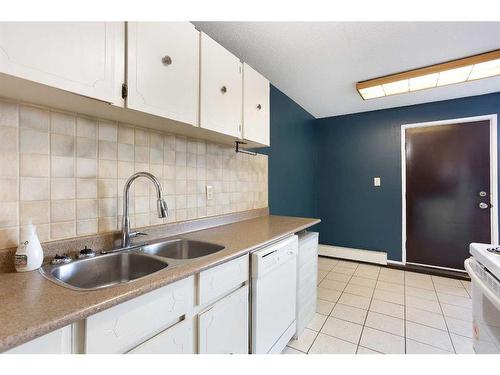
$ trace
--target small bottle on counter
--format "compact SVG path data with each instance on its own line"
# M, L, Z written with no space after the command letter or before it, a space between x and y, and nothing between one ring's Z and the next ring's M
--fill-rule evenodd
M30 271L38 269L42 265L43 259L43 250L37 235L35 226L29 223L25 237L21 239L21 242L17 249L15 256L15 265L16 271L21 272Z

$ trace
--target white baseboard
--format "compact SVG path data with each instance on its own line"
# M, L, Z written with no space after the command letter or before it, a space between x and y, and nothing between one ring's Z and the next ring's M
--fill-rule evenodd
M387 253L380 251L374 251L358 249L335 246L325 245L320 244L318 252L319 255L327 256L344 259L352 260L385 265L388 263L387 258Z
M399 265L403 266L406 264L403 262L399 261L387 260L387 264Z

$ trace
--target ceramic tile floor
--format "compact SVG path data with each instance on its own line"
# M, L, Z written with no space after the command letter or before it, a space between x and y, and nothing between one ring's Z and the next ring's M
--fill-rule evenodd
M318 290L317 313L304 332L298 340L291 340L283 353L288 354L376 354L380 353L391 354L465 354L472 353L472 319L470 282L398 270L355 262L319 257L318 268Z

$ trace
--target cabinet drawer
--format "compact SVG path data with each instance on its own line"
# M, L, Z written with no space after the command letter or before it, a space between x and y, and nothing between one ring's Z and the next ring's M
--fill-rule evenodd
M213 300L218 297L222 296L239 285L247 281L249 276L249 260L248 255L246 255L202 272L199 275L199 287L198 304L201 305Z
M89 317L86 322L85 349L86 353L123 353L136 346L167 327L191 310L194 305L194 276L166 286L131 300Z
M5 352L5 354L72 354L72 329L70 325L56 330L26 343L13 348Z
M171 327L162 332L130 351L129 354L194 354L194 333L193 326L194 322L192 318L185 319L175 324Z

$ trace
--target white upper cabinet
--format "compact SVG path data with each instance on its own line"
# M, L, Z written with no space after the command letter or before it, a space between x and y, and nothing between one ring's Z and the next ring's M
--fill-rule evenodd
M128 39L127 46L127 77L128 93L126 104L128 108L183 122L197 126L198 122L199 88L199 33L190 22L129 22L127 28Z
M242 65L239 59L209 37L205 34L201 33L200 111L200 127L211 130L237 138L241 138L242 106Z
M117 49L115 43L120 39L116 37L124 23L102 22L1 22L0 27L0 72L96 99L108 102L114 102L116 90L115 75L115 59L119 58L123 60L123 56L116 56Z
M269 81L251 67L245 63L243 65L243 139L269 146L270 144L270 90Z

